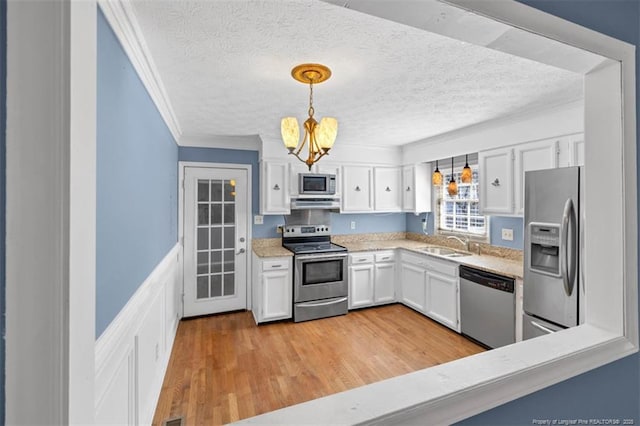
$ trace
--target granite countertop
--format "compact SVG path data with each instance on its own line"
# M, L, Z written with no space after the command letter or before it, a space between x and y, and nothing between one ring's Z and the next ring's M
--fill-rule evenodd
M460 250L460 247L452 246L451 241L435 238L421 238L403 233L387 234L384 238L368 238L364 236L353 238L337 236L332 241L345 247L351 252L372 251L390 249L403 249L427 256L446 260L485 271L495 273L513 278L523 278L523 263L520 251L498 248L484 244L475 245L477 249L481 250L481 254L472 254L468 256L451 258L428 254L420 250L430 246L444 246ZM272 257L293 256L293 253L281 246L281 240L277 238L253 240L253 251L260 257Z
M252 242L252 249L255 254L259 257L263 258L274 257L278 257L293 256L292 252L282 246L282 242L281 238L265 238L261 239L254 239Z
M351 252L370 251L399 248L453 262L485 271L507 276L513 278L523 278L523 265L522 261L502 258L497 256L472 254L468 256L452 258L428 254L420 250L430 246L439 246L435 244L425 244L425 242L406 239L391 240L347 242L340 242Z

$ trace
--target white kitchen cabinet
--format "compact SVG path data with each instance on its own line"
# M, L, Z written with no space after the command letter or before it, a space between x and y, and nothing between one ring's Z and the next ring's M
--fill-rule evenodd
M571 161L570 166L584 166L585 160L585 146L584 139L581 134L580 137L574 137L569 140L569 150L571 154Z
M513 159L514 155L513 148L501 148L478 153L479 173L479 188L480 206L482 214L512 214L514 209L513 181L514 165Z
M514 186L515 214L520 215L524 215L524 190L525 173L528 171L550 169L558 167L559 143L557 139L546 140L519 145L514 148L515 163L514 176Z
M260 258L254 254L253 259L252 302L252 309L255 321L259 323L276 320L287 319L292 317L292 257L264 258Z
M479 152L479 176L480 180L479 193L481 210L483 214L513 215L523 216L524 212L524 183L526 171L550 169L558 167L560 137L546 140L526 143L509 147Z
M426 267L425 256L414 255L404 252L401 253L400 269L399 273L400 277L400 295L402 303L417 310L422 313L426 313L426 290L427 286L426 279Z
M416 213L431 212L431 165L427 163L421 163L414 165L408 165L403 167L402 176L402 210L406 212Z
M261 178L260 205L260 213L264 215L271 214L290 214L289 163L276 161L262 161L260 171Z
M368 166L343 165L342 196L342 207L341 211L350 213L361 212L371 212L373 209L373 168Z
M385 251L375 254L374 285L374 304L377 305L388 303L395 302L396 298L395 292L396 276L396 272L395 251Z
M349 269L349 292L348 303L349 309L372 306L374 302L374 267L373 263L350 266Z
M402 210L402 195L401 191L402 179L402 172L400 168L396 167L374 167L374 210L381 212L398 212Z
M428 258L426 265L427 294L426 301L426 315L448 327L456 331L460 332L459 309L459 288L458 265L453 262L432 258Z
M369 252L353 253L349 255L349 309L365 307L395 302L395 284L396 280L395 271L395 251L382 251L380 252Z

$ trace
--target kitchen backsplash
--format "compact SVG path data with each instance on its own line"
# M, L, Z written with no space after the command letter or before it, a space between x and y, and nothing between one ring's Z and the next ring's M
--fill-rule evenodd
M331 213L332 234L337 235L367 234L405 232L424 236L422 219L426 219L426 236L437 238L434 234L434 213L416 215L408 213L380 213L358 214L343 214ZM515 217L505 217L491 216L490 221L490 245L519 250L523 250L523 218ZM285 224L285 217L281 215L263 216L263 225L253 225L253 238L275 238L280 237L276 230L278 225ZM502 240L502 229L511 229L513 233L513 241ZM351 229L353 222L356 229Z

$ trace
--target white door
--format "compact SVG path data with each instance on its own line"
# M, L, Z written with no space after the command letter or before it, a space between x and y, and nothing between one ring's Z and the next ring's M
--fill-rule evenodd
M197 167L185 167L184 182L184 317L196 316L241 309L246 309L247 271L247 229L248 223L247 170Z

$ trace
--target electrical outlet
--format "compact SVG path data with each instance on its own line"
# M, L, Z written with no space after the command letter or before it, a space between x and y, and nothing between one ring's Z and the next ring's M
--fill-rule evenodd
M513 229L502 228L502 239L506 241L513 241Z
M276 230L278 234L282 234L284 229L284 225L277 225L277 229Z
M351 221L350 225L350 229L353 230L357 229L356 228L356 223L355 221Z
M254 218L254 224L257 225L262 225L264 223L263 220L263 216L261 215L255 215Z

